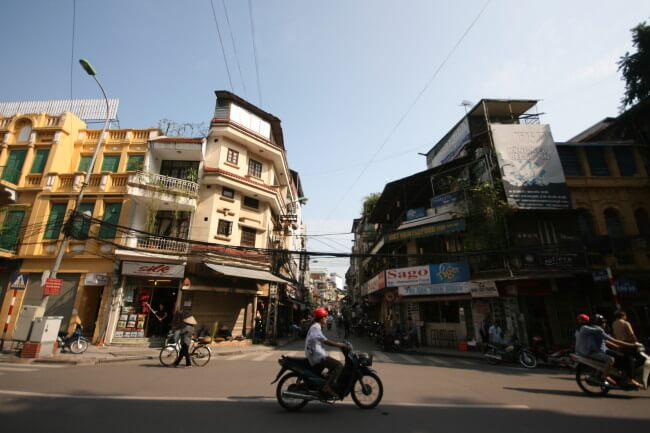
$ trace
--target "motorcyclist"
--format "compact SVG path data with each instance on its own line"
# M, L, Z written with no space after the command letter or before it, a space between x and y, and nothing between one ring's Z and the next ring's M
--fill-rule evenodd
M614 349L618 349L622 347L630 347L634 345L615 339L605 332L606 319L601 315L596 313L593 318L591 324L584 324L579 330L576 343L576 354L604 363L603 374L610 383L616 385L616 381L608 375L615 362L615 358L608 352L608 348ZM633 363L626 362L627 384L634 386L641 387L641 385L633 379Z
M338 378L343 367L342 363L330 356L324 348L322 344L343 349L347 347L346 344L341 343L327 339L323 333L322 328L327 322L328 313L326 309L320 307L315 309L313 322L307 334L305 344L305 354L310 365L316 369L328 369L327 381L322 389L323 392L334 397L336 394L332 387Z

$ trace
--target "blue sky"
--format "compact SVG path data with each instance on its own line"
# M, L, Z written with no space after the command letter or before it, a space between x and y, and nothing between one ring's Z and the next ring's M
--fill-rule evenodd
M77 0L74 59L71 84L72 0L3 0L0 4L0 38L3 42L3 64L0 70L0 100L26 100L98 97L97 88L75 62L80 57L87 57L97 69L109 96L120 98L119 116L122 127L150 127L162 118L191 122L209 122L214 104L214 89L229 89L282 119L290 166L300 172L309 202L303 213L310 233L335 233L349 231L352 221L359 213L363 196L382 189L384 183L425 169L425 159L416 152L425 152L463 116L462 99L476 102L482 98L540 98L539 109L557 141L566 140L602 118L616 114L624 87L616 68L616 59L632 48L629 29L649 17L650 1L539 1L492 0L489 6L358 182L353 183L484 5L487 0L443 1L331 0L252 0L260 84L257 88L248 0L225 0L236 49L232 46L222 0L213 0L220 26L233 85L231 90L209 0ZM309 249L321 251L349 251L349 235L311 239ZM316 265L344 273L347 266L344 260L323 260ZM235 50L241 66L241 77L237 68Z

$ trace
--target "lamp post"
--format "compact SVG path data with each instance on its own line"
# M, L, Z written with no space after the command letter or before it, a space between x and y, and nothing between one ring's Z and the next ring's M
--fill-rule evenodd
M87 74L93 78L101 90L106 106L106 116L102 131L98 138L90 164L86 171L77 196L71 218L76 218L80 205L84 195L84 191L88 184L89 178L92 172L99 153L101 149L101 143L108 126L110 118L110 108L108 99L103 87L96 76L96 71L90 63L85 59L80 59L79 62ZM70 236L70 232L65 229L63 239L59 245L54 263L49 275L49 279L55 279L59 270ZM49 295L44 295L40 306L45 309L49 299Z

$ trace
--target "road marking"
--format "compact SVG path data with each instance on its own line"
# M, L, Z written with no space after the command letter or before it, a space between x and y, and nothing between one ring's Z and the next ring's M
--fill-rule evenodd
M423 363L419 360L411 356L403 354L395 354L395 356L396 356L407 362L414 364L420 364Z
M270 351L268 352L263 354L252 359L251 361L263 361L272 355L274 355L274 352Z
M31 368L24 368L8 367L0 366L0 371L20 372L34 372L39 370Z
M40 363L36 364L26 364L14 363L0 362L0 367L5 367L34 369L49 368L61 368L66 366L63 364L55 364L57 365Z
M8 395L22 397L49 398L84 399L97 400L112 400L135 401L195 401L218 402L230 402L273 403L277 400L273 397L264 397L252 399L242 398L206 397L155 396L141 396L107 395L103 396L97 395L62 394L58 393L44 393L23 391L5 390L0 390L0 395ZM440 403L419 403L397 402L388 402L380 404L383 406L412 407L439 408L470 408L493 409L531 409L526 405L472 404ZM336 404L351 405L355 404L351 401L343 401Z
M223 357L222 359L226 361L231 361L243 358L249 355L248 353L243 353L245 354L240 354L236 355L228 356Z

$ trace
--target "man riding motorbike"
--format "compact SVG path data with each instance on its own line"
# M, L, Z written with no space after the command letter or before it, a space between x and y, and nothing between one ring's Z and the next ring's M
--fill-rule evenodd
M328 311L323 308L316 308L313 314L314 317L313 322L307 334L305 344L305 354L308 360L309 364L317 370L328 369L328 374L327 379L322 391L331 396L337 396L331 385L335 383L343 367L342 363L330 356L324 348L322 344L343 349L347 347L345 344L329 340L325 336L322 331L322 327L327 323Z
M610 383L616 385L616 381L609 376L609 373L614 364L615 358L611 355L618 355L607 348L616 349L634 347L634 345L615 339L605 332L606 319L601 315L597 313L593 319L591 325L585 323L578 332L576 343L576 353L581 356L593 359L597 361L605 363L603 370L603 374ZM632 376L634 359L629 361L625 359L626 380L628 385L641 387L642 385L635 381ZM579 321L583 321L584 317L580 314Z

